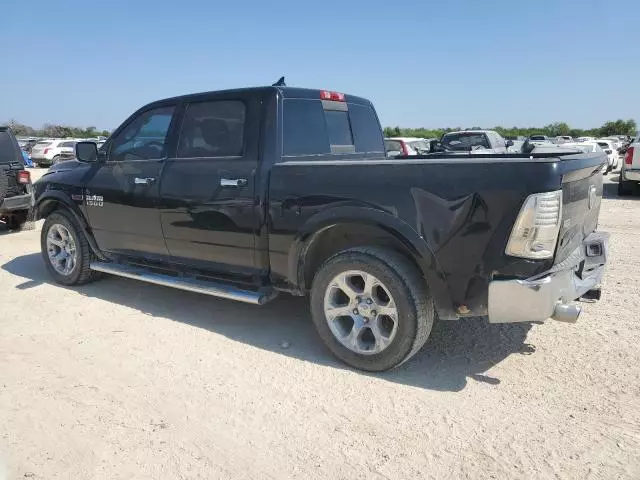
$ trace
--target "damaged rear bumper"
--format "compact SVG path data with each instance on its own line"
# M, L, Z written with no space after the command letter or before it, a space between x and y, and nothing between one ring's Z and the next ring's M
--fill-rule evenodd
M543 321L549 318L571 322L576 321L581 311L581 307L575 303L576 300L600 286L606 266L609 234L604 232L594 232L585 238L582 246L578 248L565 260L544 274L529 279L493 280L489 286L488 309L490 323L505 323ZM592 293L590 297L600 297Z

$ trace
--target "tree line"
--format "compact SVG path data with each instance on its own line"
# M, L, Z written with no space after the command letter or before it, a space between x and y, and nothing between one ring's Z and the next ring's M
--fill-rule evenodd
M636 136L637 128L636 122L632 119L626 120L619 119L619 120L607 122L600 127L591 129L583 129L571 128L566 122L558 122L547 125L543 127L530 127L526 128L516 127L507 128L501 126L497 126L489 129L496 131L504 137L528 137L532 135L545 135L550 137L561 136L582 137L580 136L603 137L614 135L623 135ZM441 138L443 134L453 131L468 130L483 130L479 127L465 128L441 128L437 129L415 128L402 128L397 126L384 128L384 133L385 137L408 137L431 138Z
M99 136L109 136L111 131L105 130L97 130L94 126L84 127L76 127L64 125L46 123L41 128L37 129L27 125L22 124L14 120L10 120L7 124L12 130L15 135L21 137L41 137L64 138L93 138Z

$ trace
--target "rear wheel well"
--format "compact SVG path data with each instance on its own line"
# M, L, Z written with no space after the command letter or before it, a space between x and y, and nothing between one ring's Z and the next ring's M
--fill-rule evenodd
M348 248L367 246L383 248L396 252L411 262L422 275L422 270L414 256L410 252L414 249L408 242L390 231L376 225L366 224L338 224L314 234L303 251L303 258L300 267L298 279L303 290L309 291L316 273L326 260L337 253Z

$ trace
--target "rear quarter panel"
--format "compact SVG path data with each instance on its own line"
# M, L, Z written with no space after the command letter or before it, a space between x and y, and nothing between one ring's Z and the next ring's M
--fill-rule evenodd
M433 272L425 272L425 276L440 280L445 283L455 308L463 305L476 315L486 314L488 282L495 274L524 277L534 275L550 267L552 261L532 261L507 257L504 252L513 223L525 198L532 193L561 189L561 176L557 160L531 161L527 159L445 159L373 159L339 160L315 157L311 158L289 158L275 165L271 171L269 214L272 227L269 242L272 274L287 278L289 258L300 236L319 215L330 216L327 211L341 211L348 206L360 208L360 214L352 219L356 222L367 216L367 211L375 211L379 222L387 219L390 226L406 225L433 255L433 262L424 262Z

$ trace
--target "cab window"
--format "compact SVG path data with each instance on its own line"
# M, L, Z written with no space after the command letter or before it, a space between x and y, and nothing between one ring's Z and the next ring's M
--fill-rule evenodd
M165 154L166 144L169 129L175 108L174 106L169 106L145 111L137 117L114 138L110 154L110 161L142 160L162 158Z
M192 103L188 104L182 125L179 139L178 158L204 158L241 156L243 152L245 119L245 104L241 101L231 100Z

